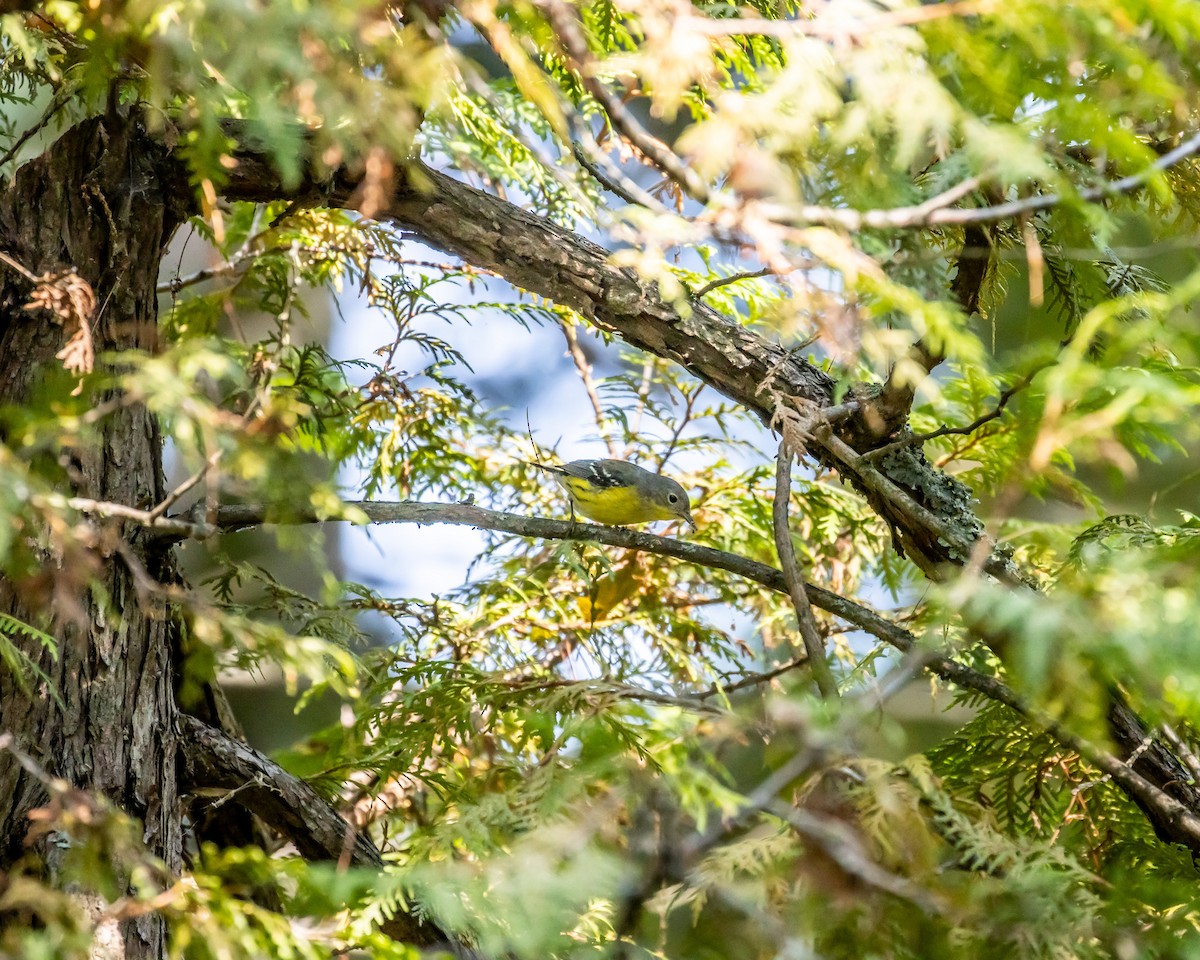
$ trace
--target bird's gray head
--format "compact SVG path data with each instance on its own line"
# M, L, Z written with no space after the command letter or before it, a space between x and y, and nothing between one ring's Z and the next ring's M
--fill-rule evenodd
M649 494L660 507L669 515L662 518L669 519L677 518L683 520L695 531L696 525L691 514L688 494L680 484L669 477L653 474L653 478L649 483L650 489Z

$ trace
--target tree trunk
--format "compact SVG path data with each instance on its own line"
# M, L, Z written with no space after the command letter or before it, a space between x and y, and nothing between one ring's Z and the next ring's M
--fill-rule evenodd
M118 551L103 536L88 548L47 552L36 577L0 580L0 610L32 624L48 624L58 643L57 660L18 634L9 637L51 677L63 706L43 687L24 693L8 671L0 669L0 728L46 772L84 790L102 794L141 824L145 848L173 874L180 869L182 838L176 755L177 729L168 620L161 598L137 594L135 571L161 583L174 580L169 554L153 548L133 527L110 531L125 541ZM189 193L163 151L146 136L136 117L113 114L73 127L40 158L23 166L0 199L0 249L37 275L72 268L94 288L97 307L92 326L97 356L108 350L155 350L156 285L162 250L185 214ZM152 505L163 498L162 441L155 419L140 405L130 405L104 418L99 442L63 453L65 493L133 505ZM6 265L0 267L0 404L25 404L50 371L62 366L54 355L63 348L64 331L45 310L25 311L33 285ZM46 778L19 765L11 752L0 752L0 869L31 856L51 884L70 883L62 869L71 838L50 833L26 848L30 811L47 803ZM93 955L119 957L160 957L165 953L165 927L160 916L152 913L100 926ZM74 887L91 920L98 921L104 901ZM126 884L128 864L116 863L118 883ZM92 572L98 572L99 591L87 587ZM92 396L93 405L110 397Z

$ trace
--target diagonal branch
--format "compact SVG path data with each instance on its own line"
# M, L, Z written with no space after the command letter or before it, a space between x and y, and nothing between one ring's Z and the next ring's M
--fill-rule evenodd
M686 165L670 147L650 134L635 118L624 103L596 74L596 66L576 8L560 0L535 0L535 5L549 21L572 67L578 74L588 92L599 104L616 130L644 156L650 160L694 199L706 204L710 194L702 178Z
M1012 398L1019 392L1029 386L1035 375L1043 369L1046 365L1039 365L1000 393L994 407L966 425L956 427L944 426L923 434L915 434L869 451L862 455L865 459L875 461L897 450L910 446L915 446L940 437L954 435L969 435L988 423L1001 417Z
M381 853L369 837L354 830L313 788L246 744L233 740L219 730L189 716L180 715L182 742L188 744L182 758L189 789L194 793L210 793L214 790L237 791L233 799L245 806L288 839L306 859L338 861L359 866L382 867L384 862Z
M616 445L607 426L604 412L593 376L593 368L580 344L574 321L565 317L560 319L560 326L567 344L568 351L592 408L594 419L597 429L607 448L610 457L618 457Z
M221 731L185 714L178 717L184 749L181 753L184 777L191 792L210 795L215 791L221 795L217 802L235 801L285 836L307 860L333 860L345 865L382 869L385 860L371 839L346 822L313 788L246 744L231 739ZM397 941L427 946L447 943L448 937L430 922L400 911L385 926L385 932Z

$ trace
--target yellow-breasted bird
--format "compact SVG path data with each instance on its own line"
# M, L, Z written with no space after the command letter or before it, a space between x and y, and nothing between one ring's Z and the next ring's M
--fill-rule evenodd
M537 463L530 464L552 474L570 497L573 516L576 511L587 518L606 525L627 525L654 521L680 519L697 529L691 514L688 495L682 486L673 479L648 471L632 463L611 459L571 461L560 467Z

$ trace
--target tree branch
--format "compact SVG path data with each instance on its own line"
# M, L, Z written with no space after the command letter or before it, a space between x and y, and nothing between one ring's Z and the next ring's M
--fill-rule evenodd
M715 289L745 280L759 278L771 275L773 272L769 266L755 271L741 272L723 277L719 277L707 283L693 292L692 297L698 299L702 298Z
M1069 200L1096 202L1131 192L1145 185L1155 174L1163 172L1200 152L1200 133L1197 133L1135 174L1080 190L1075 194L1058 193L1036 194L1016 200L975 208L929 207L931 201L912 206L886 209L858 210L806 205L795 209L781 208L771 211L779 221L799 224L838 227L851 232L867 229L896 229L946 225L961 225L991 223L1011 219L1056 207Z
M381 853L369 837L354 830L313 788L246 744L232 739L217 729L187 715L180 715L181 742L186 744L182 757L188 787L194 793L212 795L214 790L237 791L232 797L293 843L302 856L310 860L330 860L361 866L381 868L384 864Z
M214 790L225 792L223 797L237 802L286 837L304 858L317 861L326 860L363 867L382 869L385 860L371 839L346 822L313 788L246 744L231 739L222 732L188 715L178 716L181 734L183 775L190 792L211 795ZM383 927L387 934L398 941L425 946L448 943L448 937L431 923L400 911Z
M865 459L873 461L881 458L892 452L910 446L921 445L930 440L944 436L957 435L969 435L982 426L1002 416L1007 405L1014 395L1029 386L1034 376L1045 367L1040 365L1000 393L995 406L989 411L981 415L970 423L960 427L943 426L930 432L908 436L887 445L873 449L861 455Z
M801 635L814 680L823 698L837 700L838 690L826 657L824 642L816 623L807 594L806 585L800 574L788 518L791 489L791 464L794 453L785 440L781 440L778 451L776 470L776 488L773 509L774 538L784 581L796 615L798 629Z
M604 412L592 374L592 366L580 344L573 319L567 318L560 318L560 326L567 344L568 353L574 364L591 406L598 433L604 442L610 457L618 457L616 445L607 426Z
M971 559L980 545L986 542L986 534L980 531L976 537L968 538L939 516L914 499L868 460L835 436L829 435L826 439L827 448L843 463L850 468L859 479L876 497L890 502L896 512L909 515L910 524L937 535L955 552L957 565L964 565ZM988 573L1010 586L1034 586L1009 558L1000 555L989 548L988 553L983 559L982 567ZM937 570L927 572L936 576Z
M566 55L569 64L579 76L588 92L602 108L614 128L644 156L650 160L690 196L702 203L707 203L710 194L706 184L672 149L645 130L624 104L596 74L595 63L576 9L560 0L535 0L534 5L549 21Z
M361 510L372 523L445 523L545 539L588 541L670 557L705 568L724 570L788 596L788 588L781 571L766 564L714 548L619 527L524 516L459 503L348 501L346 508ZM180 517L163 518L173 523L172 529L156 528L153 532L162 540L176 541L191 536L204 538L222 531L235 531L268 522L290 524L321 522L335 518L320 517L310 510L277 513L263 505L244 504L222 506L217 512L215 525L193 523ZM919 645L913 634L873 611L816 584L804 582L805 593L812 604L906 653ZM997 680L947 658L935 656L926 664L929 670L951 682L1023 711L1015 694Z

